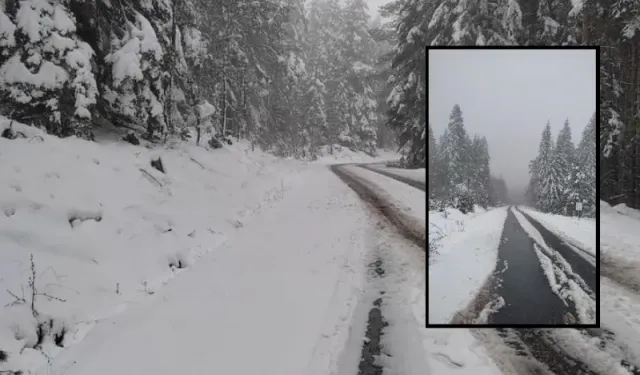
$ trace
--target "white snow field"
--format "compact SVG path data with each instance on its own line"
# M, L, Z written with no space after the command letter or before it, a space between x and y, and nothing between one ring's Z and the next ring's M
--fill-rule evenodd
M428 285L429 311L429 324L449 324L456 313L466 308L469 303L473 300L496 267L498 248L507 214L508 207L500 207L491 210L465 215L454 209L447 209L446 216L444 212L429 211L429 229L430 243L437 243L436 253L429 256L429 281Z
M35 374L196 374L214 372L230 374L357 374L368 311L374 298L372 284L387 292L382 307L389 325L384 332L385 356L377 359L387 372L401 374L437 374L439 359L428 355L431 346L444 344L425 328L425 253L388 228L364 202L325 165L329 162L390 160L394 155L383 153L377 160L345 150L316 162L282 160L255 150L242 142L213 151L183 143L168 147L151 149L113 140L96 143L73 138L57 139L34 128L14 123L13 128L26 134L27 139L0 140L0 291L2 308L0 316L0 348L9 358L0 364L0 371L18 371ZM376 258L384 259L388 276L380 281L372 280L369 264ZM34 259L37 317L30 311L30 254ZM149 161L161 156L166 175L152 168ZM415 202L405 202L397 200L404 207L414 207ZM10 123L0 118L0 131Z

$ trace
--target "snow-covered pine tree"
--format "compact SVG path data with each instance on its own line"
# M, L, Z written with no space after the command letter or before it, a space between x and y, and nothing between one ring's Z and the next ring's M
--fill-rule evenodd
M570 27L569 19L571 10L574 8L571 0L539 0L537 11L537 31L536 39L539 44L548 45L555 45L566 44L576 40L576 29Z
M428 126L428 192L430 197L436 193L434 188L437 186L436 180L437 178L437 158L438 152L435 137L430 123Z
M11 105L0 108L11 113L4 114L23 122L41 126L51 133L61 136L75 135L91 139L91 109L96 102L97 88L91 61L94 54L92 48L77 36L74 17L61 0L24 0L10 3L0 18L3 24L0 28L0 46L2 46L0 73L0 92Z
M472 205L474 204L472 188L471 141L464 127L464 123L460 107L456 103L452 110L447 130L444 134L440 147L442 164L441 168L445 171L447 179L445 192L449 192L450 194L447 200L455 206L459 204L463 201Z
M388 110L386 99L389 96L391 88L387 83L390 76L392 67L391 62L393 55L393 47L396 43L395 38L395 33L390 23L382 23L380 16L379 16L371 22L370 34L375 42L375 61L374 66L375 72L372 78L371 86L376 94L376 98L377 107L376 112L377 121L375 125L376 129L378 144L378 148L389 148L395 146L397 136L392 129L386 125L386 114Z
M525 196L529 205L535 206L537 202L537 196L539 181L539 173L537 167L537 158L530 161L529 164L529 172L530 178L525 192Z
M471 157L470 153L471 145L469 137L464 126L463 116L460 107L456 104L451 111L450 118L448 125L448 137L447 142L449 146L447 149L449 162L448 167L450 175L450 186L461 184L469 185L471 174Z
M582 202L583 206L582 215L589 217L594 217L596 212L596 184L598 183L596 173L596 154L597 150L596 143L596 120L594 114L585 128L576 151L576 172L573 176L576 188L574 192L573 200Z
M347 0L344 9L344 22L343 31L345 67L345 78L349 84L350 97L350 127L352 134L356 141L356 147L370 154L375 154L377 136L375 126L377 119L376 106L376 96L371 86L372 82L372 77L376 72L373 66L374 62L375 42L369 32L369 22L370 18L367 3L363 0Z
M476 146L476 153L473 158L477 157L477 161L475 161L474 169L472 172L475 176L477 188L476 195L477 203L485 208L489 205L489 193L491 188L490 157L486 137L479 137Z
M326 91L323 83L317 78L310 77L307 81L307 91L304 98L304 114L305 128L308 132L310 141L309 152L312 156L316 154L320 146L326 143L325 135L327 132L327 117L325 111L325 107L324 96Z
M474 197L474 201L480 204L481 198L483 194L483 187L480 180L481 158L482 152L480 142L480 138L478 135L474 135L469 150L469 162L471 167L469 171L469 186Z
M436 5L428 13L429 45L509 45L516 44L521 39L522 19L522 12L517 0L503 0L495 1L481 0L477 1L457 0L441 0L429 2Z
M436 185L434 188L436 197L442 198L443 202L448 196L452 189L449 166L450 164L450 158L452 153L451 148L452 146L450 140L448 129L445 129L437 144L436 165L435 163Z
M571 129L568 118L558 135L558 138L555 146L553 158L555 167L557 171L559 179L559 186L560 192L559 201L555 204L554 212L566 215L570 215L574 213L575 203L572 199L574 195L575 183L576 164L575 157L575 147L572 141Z
M111 109L142 127L146 129L146 135L149 140L166 133L166 124L164 115L165 85L165 78L163 68L164 51L159 41L156 33L148 19L138 12L134 12L133 20L126 22L124 34L120 37L114 36L111 42L111 52L104 58L111 69L111 79L105 87L103 97L109 104Z
M533 168L537 173L537 180L535 195L537 209L543 212L553 212L557 209L558 203L560 200L561 192L560 188L561 184L561 177L556 166L554 158L554 146L551 134L550 123L548 122L544 129L540 143L538 156L535 160L535 168Z
M426 167L426 157L427 126L426 117L426 65L424 47L426 43L427 23L427 12L433 3L425 3L419 0L395 1L388 5L388 9L393 9L398 18L395 22L398 43L393 61L393 72L389 80L392 89L387 101L389 108L388 113L388 126L396 130L399 134L399 145L402 150L406 146L405 158L408 165L416 167Z
M349 106L350 92L345 76L348 66L343 62L347 59L344 55L346 42L342 38L342 31L345 24L344 17L339 0L314 0L309 3L308 20L308 49L306 53L308 60L308 71L316 77L325 85L326 91L325 98L327 122L327 131L324 137L329 145L332 153L334 145L339 145L356 148L356 144L352 136L349 122L350 118Z

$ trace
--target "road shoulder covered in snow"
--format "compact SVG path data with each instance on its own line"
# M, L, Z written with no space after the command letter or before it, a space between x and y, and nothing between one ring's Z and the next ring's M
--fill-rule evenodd
M310 295L324 304L325 319L311 313L307 318L326 325L312 325L299 330L300 337L325 336L339 341L345 331L336 328L335 317L346 330L350 309L361 281L359 246L348 247L359 232L343 232L361 225L359 213L345 216L346 223L330 214L335 207L340 212L342 193L350 191L320 163L283 160L255 150L244 141L212 151L188 142L152 147L135 146L113 139L96 143L72 138L58 139L30 126L13 123L13 129L25 134L27 139L0 139L0 305L6 306L0 315L0 349L9 355L0 365L0 371L49 372L50 360L58 370L77 360L74 352L103 364L100 345L122 340L128 351L101 370L78 373L116 373L124 370L140 374L122 362L126 356L130 361L175 358L187 348L195 354L214 337L224 342L234 336L231 327L246 333L244 323L234 319L225 335L213 317L218 311L199 321L196 313L193 323L217 328L219 332L195 332L183 341L172 341L170 336L190 325L190 314L207 306L205 301L234 300L244 292L250 298L255 287L283 287L281 308L305 314L298 306L308 304L300 296ZM228 251L231 242L246 236L248 226L274 212L294 190L307 185L303 180L316 173L324 177L315 180L317 190L327 189L325 178L334 178L331 198L321 194L305 208L309 212L321 212L323 224L342 223L345 229L336 229L341 242L333 243L329 252L314 233L307 235L305 247L267 246L272 235L268 233L245 252ZM270 290L257 289L263 293L255 298L256 307L234 313L249 322L257 316L269 317L269 306L274 305ZM332 367L341 345L316 343L315 352L321 371ZM37 318L30 310L31 253L34 261ZM300 259L301 270L283 270L280 276L274 276L273 264L277 258L289 267ZM155 340L135 341L135 333L146 336L150 331L160 335ZM166 173L156 170L150 163L160 157ZM274 335L285 340L297 331L292 328ZM357 210L357 198L344 205L348 211ZM315 292L292 293L287 284ZM9 126L9 121L0 117L0 131ZM300 318L292 317L290 326L295 327ZM174 304L169 297L183 297ZM136 330L118 328L131 324ZM204 358L211 357L209 352L199 354ZM353 155L370 162L375 159ZM159 318L140 323L157 314ZM141 354L145 349L153 359ZM277 347L273 341L264 347ZM316 296L316 281L321 287ZM201 298L197 306L193 296ZM252 276L264 275L263 281ZM291 276L285 284L283 276Z
M590 254L596 255L596 223L594 218L585 218L569 217L561 215L542 213L525 206L519 206L518 208L535 219L559 237L570 245L586 251Z
M419 182L426 183L426 168L408 169L389 167L387 167L382 164L371 164L369 167L373 169L376 169L388 172L388 173L414 180Z
M476 296L496 267L498 249L507 213L508 207L501 207L469 217L461 214L456 210L448 210L446 219L441 212L429 212L429 219L430 225L440 229L445 235L439 238L437 252L429 256L428 307L428 324L449 324L456 313L466 308ZM457 227L455 231L450 228L454 222Z
M123 363L132 374L152 374L198 373L205 369L215 369L224 373L253 374L326 374L339 373L338 360L348 338L350 323L364 287L370 231L366 212L353 192L324 166L317 165L300 174L279 205L267 215L258 217L213 253L205 257L190 271L126 314L114 318L97 328L83 343L62 354L54 369L67 369L66 374L113 374Z

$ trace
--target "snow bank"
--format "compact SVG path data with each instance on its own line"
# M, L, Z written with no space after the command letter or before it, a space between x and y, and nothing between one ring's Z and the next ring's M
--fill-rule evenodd
M369 170L355 166L345 166L349 173L372 184L378 190L384 193L393 204L398 209L410 218L414 222L422 228L426 226L426 193L405 183Z
M626 273L628 277L632 274L637 274L640 269L640 231L637 230L640 226L640 211L630 208L625 205L618 205L614 207L609 206L606 202L601 201L600 208L600 219L601 229L600 238L601 262L613 261L620 264L624 264L626 271L622 269L620 271Z
M97 327L82 343L71 347L56 358L51 373L106 375L125 371L132 374L198 374L213 369L223 374L325 375L357 372L357 367L339 371L338 362L347 342L357 306L365 288L369 249L376 230L363 203L349 187L323 165L313 165L291 176L291 185L286 185L278 204L271 208L268 214L256 216L225 243L151 297Z
M400 159L401 155L391 151L385 150L378 150L378 156L372 157L360 151L354 151L346 147L338 145L333 145L333 153L331 153L331 147L328 145L322 146L318 152L318 159L313 163L325 164L348 163L368 163Z
M370 168L381 170L389 173L395 175L417 181L421 182L426 183L426 168L411 169L407 169L387 167L385 165L375 164L370 166Z
M592 218L579 218L538 212L530 208L523 206L519 206L518 208L538 221L548 229L570 245L586 251L591 254L596 255L596 220Z
M475 297L487 279L495 269L499 244L507 214L507 207L503 207L474 215L464 215L457 210L448 209L446 218L443 213L429 212L430 238L435 228L439 228L440 232L439 246L436 253L430 255L429 265L428 300L428 324L449 324L456 313L464 309Z
M300 162L281 160L257 151L250 153L250 146L242 142L212 152L191 144L182 144L173 149L149 149L120 142L98 144L74 138L61 139L48 136L36 128L14 123L13 129L25 134L28 138L11 140L0 138L0 289L0 307L16 301L6 290L21 298L23 287L28 302L29 298L30 253L34 257L37 290L65 301L40 296L35 299L40 321L53 317L55 325L63 324L66 332L61 344L67 346L80 339L98 322L155 293L173 277L192 265L204 254L218 247L257 215L275 205L294 181L293 177L301 167ZM9 352L9 362L0 365L0 369L33 369L47 362L40 351L33 349L37 323L23 304L4 309L0 315L0 348ZM41 349L53 357L60 349L53 342L53 337L46 337ZM161 156L167 175L150 166L150 161ZM8 120L0 117L0 131L10 125Z

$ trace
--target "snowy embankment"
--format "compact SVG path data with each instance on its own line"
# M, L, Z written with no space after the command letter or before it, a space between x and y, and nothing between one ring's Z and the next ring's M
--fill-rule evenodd
M475 212L466 215L455 209L447 209L447 214L435 211L429 211L429 242L436 252L429 255L428 310L430 324L449 324L458 311L467 307L476 296L496 266L498 248L507 212L507 207L497 208L487 211L475 206ZM502 373L481 342L467 329L438 329L426 329L425 345L428 355L428 362L433 374L480 375L496 375Z
M382 175L372 171L355 166L345 166L344 168L351 174L361 179L368 181L373 191L395 206L395 208L405 216L404 220L408 226L414 227L424 233L426 226L426 214L425 210L426 204L426 193L404 183Z
M363 220L357 208L341 202L349 190L321 164L279 159L251 149L244 141L213 151L183 142L171 148L148 148L115 141L89 142L73 138L61 139L47 135L34 128L14 123L13 129L24 133L28 138L9 140L0 137L0 291L0 305L5 306L0 315L0 350L8 355L8 360L0 362L0 371L18 370L47 373L52 365L59 370L78 361L76 373L102 373L83 367L101 364L103 373L126 372L143 374L154 363L162 364L179 356L177 372L195 373L203 371L196 360L204 358L249 366L275 361L286 367L299 369L302 363L274 357L248 361L231 352L274 354L264 348L278 348L277 339L294 344L305 343L320 332L336 339L337 344L316 342L315 360L321 362L321 373L332 366L348 329L349 316L363 276L362 245L348 242ZM323 245L324 240L301 228L306 237L288 239L276 231L296 222L281 224L263 214L274 213L288 195L299 195L312 185L325 191L314 204L299 201L307 210L325 212L321 221L302 220L299 225L329 225L352 251L344 253L344 247ZM247 236L247 227L252 225L262 236L260 242ZM160 156L166 175L152 167L150 162ZM259 328L249 323L259 318L270 322ZM313 290L313 298L300 303L300 295L309 295L305 290ZM336 219L335 209L348 211L344 219ZM209 367L232 373L234 367L223 369L218 362ZM103 346L120 354L114 358L98 347ZM0 131L10 124L6 119L0 119ZM32 292L36 292L34 313L31 309ZM336 179L327 189L327 175ZM248 351L248 342L258 346Z
M447 214L433 211L429 212L430 241L436 241L438 247L429 257L428 308L429 306L429 324L449 324L456 313L466 308L476 296L496 267L498 249L507 213L507 207L501 207L492 210L470 215L463 215L460 211L453 209L447 209Z
M367 167L374 169L382 171L401 177L407 178L419 182L426 183L426 168L410 169L405 169L399 168L387 167L383 164L372 164Z
M635 210L630 208L625 205L618 205L613 207L602 201L600 203L600 220L601 228L600 238L601 262L606 263L612 263L624 265L618 272L624 272L624 278L632 278L638 281L640 291L640 275L637 274L640 269L640 230L640 210Z
M591 218L585 218L569 217L561 215L542 213L525 206L518 206L518 209L523 211L555 234L561 239L571 246L584 250L593 255L596 255L596 240L595 219Z
M620 367L621 358L640 364L640 280L640 223L640 212L623 205L613 207L600 200L600 311L601 327L613 333L613 340L605 339L606 345L586 334L576 330L553 330L553 338L565 347L569 353L601 373L614 374L627 374L628 370ZM593 219L578 219L536 212L529 209L526 212L569 243L585 245L584 250L595 249L595 224Z
M619 205L612 207L605 202L600 201L600 271L601 277L600 290L602 327L614 332L616 339L624 344L623 352L636 364L640 364L640 230L640 210L636 210L623 205Z

